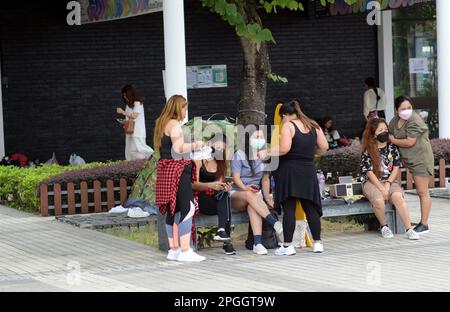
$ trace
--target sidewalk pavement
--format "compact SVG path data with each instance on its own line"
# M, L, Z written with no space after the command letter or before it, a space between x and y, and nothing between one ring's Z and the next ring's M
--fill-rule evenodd
M393 239L383 240L378 233L329 234L324 237L326 253L318 255L312 254L310 249L301 250L295 257L275 257L272 250L268 256L256 256L242 247L238 248L238 256L225 256L219 248L210 248L200 252L209 259L204 263L186 264L165 261L165 254L142 245L95 231L81 229L58 222L53 218L43 218L0 206L0 291L64 292L79 291L104 291L123 292L146 291L254 291L258 292L323 291L450 291L450 199L433 199L433 207L430 225L431 232L418 241L409 241L402 235L398 235ZM407 199L413 222L419 222L420 212L418 197L408 194Z

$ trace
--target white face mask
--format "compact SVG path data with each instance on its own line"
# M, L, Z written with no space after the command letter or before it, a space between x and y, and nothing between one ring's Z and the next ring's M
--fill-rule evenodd
M407 109L409 110L405 110L399 113L399 117L404 120L406 121L410 119L413 113L413 110L411 109Z

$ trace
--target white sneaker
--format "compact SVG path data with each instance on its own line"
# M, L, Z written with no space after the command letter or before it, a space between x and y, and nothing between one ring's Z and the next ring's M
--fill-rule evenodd
M122 206L118 206L113 208L108 212L111 214L120 214L125 213L129 211L129 209L125 208Z
M178 262L201 262L206 260L206 258L197 254L191 249L187 250L189 251L184 252L180 252L180 254L177 259Z
M323 243L314 243L313 249L313 253L323 253L324 251L324 247Z
M181 252L181 249L178 248L178 249L174 251L175 250L170 249L167 256L167 260L172 261L176 261L178 258Z
M381 234L383 238L388 238L386 239L393 238L394 236L392 232L389 228L390 227L384 226L381 230Z
M285 256L283 255L290 256L297 254L293 246L291 245L292 246L286 247L282 246L278 249L275 251L275 255L280 256Z
M420 235L412 229L409 229L406 233L407 238L411 240L418 240L420 239Z
M132 208L134 209L129 209L128 213L128 217L131 218L147 218L151 215L147 212L145 212L140 208Z
M267 249L261 244L256 245L258 246L254 246L253 251L255 254L262 255L267 255L268 253Z

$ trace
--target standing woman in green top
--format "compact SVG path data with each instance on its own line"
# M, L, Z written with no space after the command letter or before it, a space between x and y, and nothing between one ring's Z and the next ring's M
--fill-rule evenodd
M428 223L432 204L428 185L434 171L434 157L429 137L429 131L427 126L418 114L413 111L413 103L412 99L406 96L400 96L395 101L396 116L392 119L389 125L390 137L391 142L400 148L401 157L412 174L417 192L420 198L421 210L421 221L413 230L420 234L429 233Z

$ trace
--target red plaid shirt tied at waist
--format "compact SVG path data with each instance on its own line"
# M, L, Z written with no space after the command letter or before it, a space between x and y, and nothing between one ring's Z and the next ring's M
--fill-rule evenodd
M191 160L186 160L182 159L178 160L170 159L160 159L158 163L157 178L155 188L156 205L159 207L161 214L165 215L168 209L173 216L175 214L177 193L178 191L180 179L183 172L187 166L192 165L191 178L191 182L196 181L196 164ZM194 193L196 212L198 212L198 207L197 198Z

